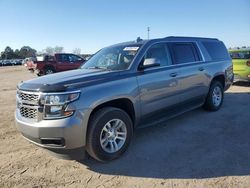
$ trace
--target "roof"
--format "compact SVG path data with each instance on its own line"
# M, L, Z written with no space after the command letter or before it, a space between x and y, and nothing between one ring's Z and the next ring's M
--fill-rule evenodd
M153 41L158 41L162 40L169 41L201 41L199 40L205 41L203 40L210 41L219 41L218 39L214 38L195 37L191 37L177 36L167 36L169 37L162 38L158 38L146 40L140 39L138 36L138 39L134 41L132 41L124 42L112 45L111 46L111 47L122 46L140 45L142 45L148 42Z
M170 37L166 37L166 39L172 39L177 40L175 39L188 40L186 39L191 40L214 40L218 41L219 40L215 38L211 38L199 37L192 37L178 36L168 36Z

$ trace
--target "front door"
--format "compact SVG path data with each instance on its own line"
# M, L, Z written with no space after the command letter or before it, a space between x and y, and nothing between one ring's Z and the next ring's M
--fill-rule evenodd
M154 59L158 61L160 65L159 67L154 67L141 71L137 77L139 87L141 106L141 113L142 117L149 115L160 110L162 110L170 106L177 104L179 101L179 88L180 90L179 84L178 77L180 73L178 69L172 66L172 62L170 56L167 45L164 43L160 43L152 46L146 53L144 57L144 61L148 58Z
M69 66L70 70L74 69L78 69L82 64L83 60L82 58L78 56L73 54L69 54L69 56L70 68Z

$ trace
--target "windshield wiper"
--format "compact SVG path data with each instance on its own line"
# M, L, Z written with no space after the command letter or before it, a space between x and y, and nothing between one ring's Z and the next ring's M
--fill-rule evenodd
M84 68L86 69L94 69L107 70L112 70L110 69L101 67L95 66L91 67Z
M94 67L88 67L85 69L105 69L97 66L92 66Z

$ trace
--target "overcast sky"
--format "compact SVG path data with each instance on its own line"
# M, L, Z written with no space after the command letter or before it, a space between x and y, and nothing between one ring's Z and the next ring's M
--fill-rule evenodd
M150 26L150 38L156 38L168 36L192 36L213 37L218 38L225 42L227 47L242 46L250 46L250 0L211 0L207 1L199 0L174 0L170 1L158 0L128 0L124 1L114 0L105 1L101 0L0 0L0 52L8 45L14 49L27 45L31 46L39 51L49 46L63 46L66 52L70 52L75 48L81 48L82 53L92 53L105 46L120 42L134 40L139 36L142 38L147 38L147 27Z

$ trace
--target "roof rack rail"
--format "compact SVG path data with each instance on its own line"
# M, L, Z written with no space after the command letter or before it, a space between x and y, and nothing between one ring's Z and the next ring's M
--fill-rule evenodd
M212 38L198 37L192 37L178 36L169 36L164 38L167 38L172 39L170 38L179 39L196 39L211 40L217 40L218 42L218 39L216 38Z

